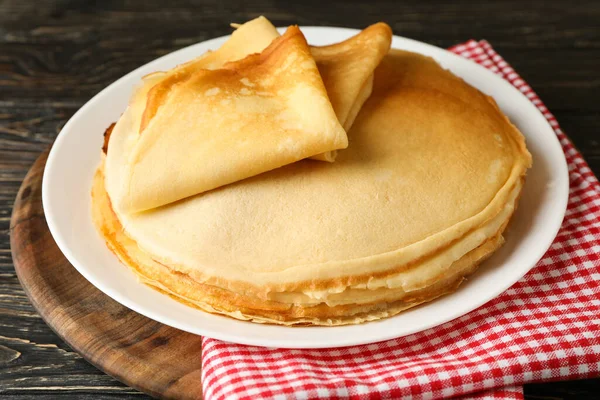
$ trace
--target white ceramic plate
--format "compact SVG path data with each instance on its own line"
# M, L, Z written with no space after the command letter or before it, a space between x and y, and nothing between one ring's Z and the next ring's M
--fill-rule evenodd
M160 58L126 75L102 91L80 109L61 130L49 155L43 179L43 205L49 228L57 244L74 267L96 287L125 306L154 320L188 332L238 343L272 347L303 348L337 347L375 342L419 332L459 317L489 301L507 289L531 269L547 250L561 225L568 198L568 174L564 155L553 131L539 111L517 90L493 73L474 63L441 49L409 39L394 37L392 46L431 56L451 71L482 91L494 97L502 109L526 136L529 149L533 155L534 165L528 176L520 204L506 237L507 243L484 264L475 277L454 293L386 320L355 326L293 328L249 323L209 314L183 305L138 282L136 278L107 248L93 226L90 215L90 192L93 173L100 161L102 134L108 125L118 119L126 106L132 89L144 75L157 70L166 70L221 45L228 37L221 37L185 48ZM301 28L311 44L321 45L341 41L359 31L351 29L320 27Z

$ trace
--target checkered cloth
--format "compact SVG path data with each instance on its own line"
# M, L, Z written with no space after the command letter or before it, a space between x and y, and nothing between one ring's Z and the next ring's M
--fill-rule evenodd
M534 269L500 296L467 315L437 327L413 335L375 344L336 349L314 350L270 349L226 343L204 337L202 357L202 380L205 399L307 398L407 398L430 399L457 397L473 399L523 399L523 383L597 377L600 369L600 184L582 157L561 130L556 120L532 90L486 41L470 41L449 49L482 65L509 81L533 102L547 119L557 134L567 159L570 173L570 198L563 226L551 247Z

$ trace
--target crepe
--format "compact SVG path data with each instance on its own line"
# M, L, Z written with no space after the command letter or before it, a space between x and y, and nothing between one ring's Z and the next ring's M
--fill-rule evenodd
M388 51L391 43L391 29L385 24L379 23L369 27L358 34L343 42L327 46L310 48L315 60L334 111L344 129L349 129L361 106L371 93L374 69ZM251 151L247 162L240 165L227 164L227 158L223 163L230 171L224 171L224 166L216 172L218 176L205 176L214 173L198 167L197 158L179 159L177 168L167 168L156 171L145 171L145 166L139 165L136 181L132 178L134 190L123 194L123 200L131 213L156 207L283 165L289 161L279 153L271 154L273 150L267 143L263 143L261 148L243 148L245 152ZM136 121L141 135L166 100L175 88L182 85L201 70L221 68L228 62L238 60L252 53L261 51L280 35L267 18L259 17L238 27L230 39L220 48L170 71L151 74L144 78L144 83L134 98L131 107L144 107L140 122ZM344 146L342 139L329 146L332 150L313 155L311 159L334 162L337 152L335 148ZM160 136L186 146L186 141L179 142L180 136L172 135L173 125L168 121L166 126L155 127L154 131L164 129ZM145 165L163 165L150 156ZM267 157L260 165L256 161L266 153ZM154 157L169 157L165 150ZM156 146L149 138L142 138L141 142L149 142ZM256 166L255 170L249 169L248 164ZM196 182L189 182L190 177L196 178ZM195 132L184 132L188 136ZM220 157L218 153L212 153L213 156ZM271 143L272 147L276 147L277 143ZM189 172L182 175L182 171Z
M372 90L373 76L375 69L390 49L392 34L390 27L384 23L378 23L368 27L356 35L342 42L326 46L311 46L311 52L316 62L328 93L331 102L342 125L348 130L351 126L362 105L370 95Z
M111 249L145 282L197 308L245 320L290 325L340 325L380 319L452 291L487 257L503 243L502 235L516 207L531 159L521 134L500 111L494 101L439 66L434 60L414 53L392 50L376 69L372 94L363 106L349 132L350 145L333 164L304 160L147 212L131 214L114 202L123 186L123 168L132 150L130 144L135 135L136 108L129 107L111 133L108 154L96 177L93 190L93 219Z
M373 72L390 49L392 34L390 27L383 23L377 23L365 29L358 34L342 42L320 47L312 46L311 51L325 85L328 95L339 121L346 130L350 129L361 107L371 94L373 82ZM335 150L312 157L314 159L333 162L338 154Z
M320 153L347 147L347 137L335 114L303 35L297 27L290 27L284 35L274 41L260 54L255 54L213 70L197 70L187 79L175 85L148 124L138 135L128 160L123 192L116 201L129 212L139 212L160 206L240 180Z
M377 23L367 28L356 35L342 42L322 47L311 46L311 52L316 62L327 91L330 100L338 118L344 129L349 130L361 107L371 94L373 83L373 72L390 49L392 34L390 27L383 23ZM334 161L337 155L335 151L321 154L312 158L326 161Z
M326 88L330 100L338 118L344 129L349 130L360 109L372 92L373 76L374 71L391 47L392 31L388 25L380 22L372 25L362 31L358 34L344 41L326 46L311 46L311 52L316 63ZM337 151L330 151L310 158L319 160L333 162L336 156ZM264 25L262 31L266 31L272 34L277 32L268 20L264 19L259 22ZM246 25L236 25L241 29Z
M353 293L352 299L348 301L325 300L301 304L297 298L290 299L266 300L198 282L188 275L175 271L153 259L151 255L141 250L134 241L125 234L115 214L112 212L107 194L103 189L104 179L101 168L94 178L93 193L94 204L93 213L94 219L109 247L125 265L129 266L141 281L161 291L186 304L208 312L223 314L234 318L256 322L289 325L321 325L332 326L361 323L392 316L406 309L431 300L456 289L466 276L473 272L477 265L485 259L504 242L499 233L447 267L448 272L433 275L430 284L406 291L401 288L375 290L360 288L343 291L338 294L346 297ZM409 276L419 275L424 268L420 267L404 273ZM360 296L364 299L356 301Z

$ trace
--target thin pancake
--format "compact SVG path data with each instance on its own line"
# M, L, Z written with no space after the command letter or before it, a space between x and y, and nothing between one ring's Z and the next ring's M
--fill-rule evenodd
M128 172L125 184L127 188L116 201L129 212L138 212L157 207L200 193L327 151L347 147L346 133L339 123L327 96L323 83L303 36L297 27L290 27L284 36L277 39L262 52L228 64L217 70L200 70L174 88L149 124L137 138L127 164Z
M154 287L191 306L210 312L256 322L290 325L306 324L330 326L364 322L391 316L397 313L455 290L467 275L474 271L478 264L486 258L503 243L501 233L506 225L506 219L494 235L457 260L445 266L444 271L438 271L430 277L426 285L407 291L402 288L391 289L371 289L347 290L341 294L348 292L359 292L361 296L345 296L347 301L331 301L327 298L322 301L303 303L296 296L292 302L284 301L262 300L256 297L232 292L196 281L191 276L174 270L152 259L151 255L143 252L132 239L126 236L110 205L110 201L104 189L104 178L100 167L94 179L93 192L93 220L109 246L122 262L130 267L142 282ZM417 265L408 275L422 275L422 269L428 269L427 265Z
M480 231L511 205L520 190L523 176L531 161L520 134L491 100L440 67L431 59L411 53L394 51L382 63L375 74L375 90L359 114L350 132L351 145L333 165L304 161L165 207L133 216L124 214L116 205L115 211L127 234L152 258L197 282L241 295L268 298L270 293L339 293L350 287L361 287L381 280L391 289L388 277L393 277L471 234L481 236L453 253L453 259L458 260L495 235L496 231ZM128 153L127 145L133 118L129 109L115 127L106 164L106 188L111 198L121 185L119 169Z
M340 122L345 129L349 130L362 105L371 94L373 75L375 69L390 49L392 34L391 28L386 23L378 23L368 27L356 35L342 42L326 46L311 46L311 52L317 64L331 102Z
M326 46L311 46L311 52L314 58L326 88L330 100L338 118L344 129L349 130L361 107L371 94L373 82L373 73L390 48L392 36L391 28L386 23L377 23L368 27L356 35L344 41ZM338 152L332 151L313 156L312 159L333 162ZM264 24L271 24L265 19ZM241 30L245 25L240 25Z

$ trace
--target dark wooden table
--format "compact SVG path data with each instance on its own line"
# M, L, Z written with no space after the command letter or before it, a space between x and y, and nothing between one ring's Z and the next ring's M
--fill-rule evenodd
M96 399L146 397L97 370L70 349L48 328L30 305L14 273L9 246L9 221L15 196L22 180L33 161L53 140L64 124L78 108L107 85L131 70L157 57L191 44L228 33L228 22L242 22L263 13L279 26L294 24L363 27L379 20L388 22L397 34L445 47L473 38L489 40L496 48L536 90L584 155L596 174L600 172L600 1L495 1L472 5L470 1L353 1L343 0L312 2L257 0L253 2L208 0L192 1L88 1L66 0L44 1L0 0L0 397L4 399L35 397L53 399L59 397ZM526 385L527 399L600 399L600 381L595 380Z

